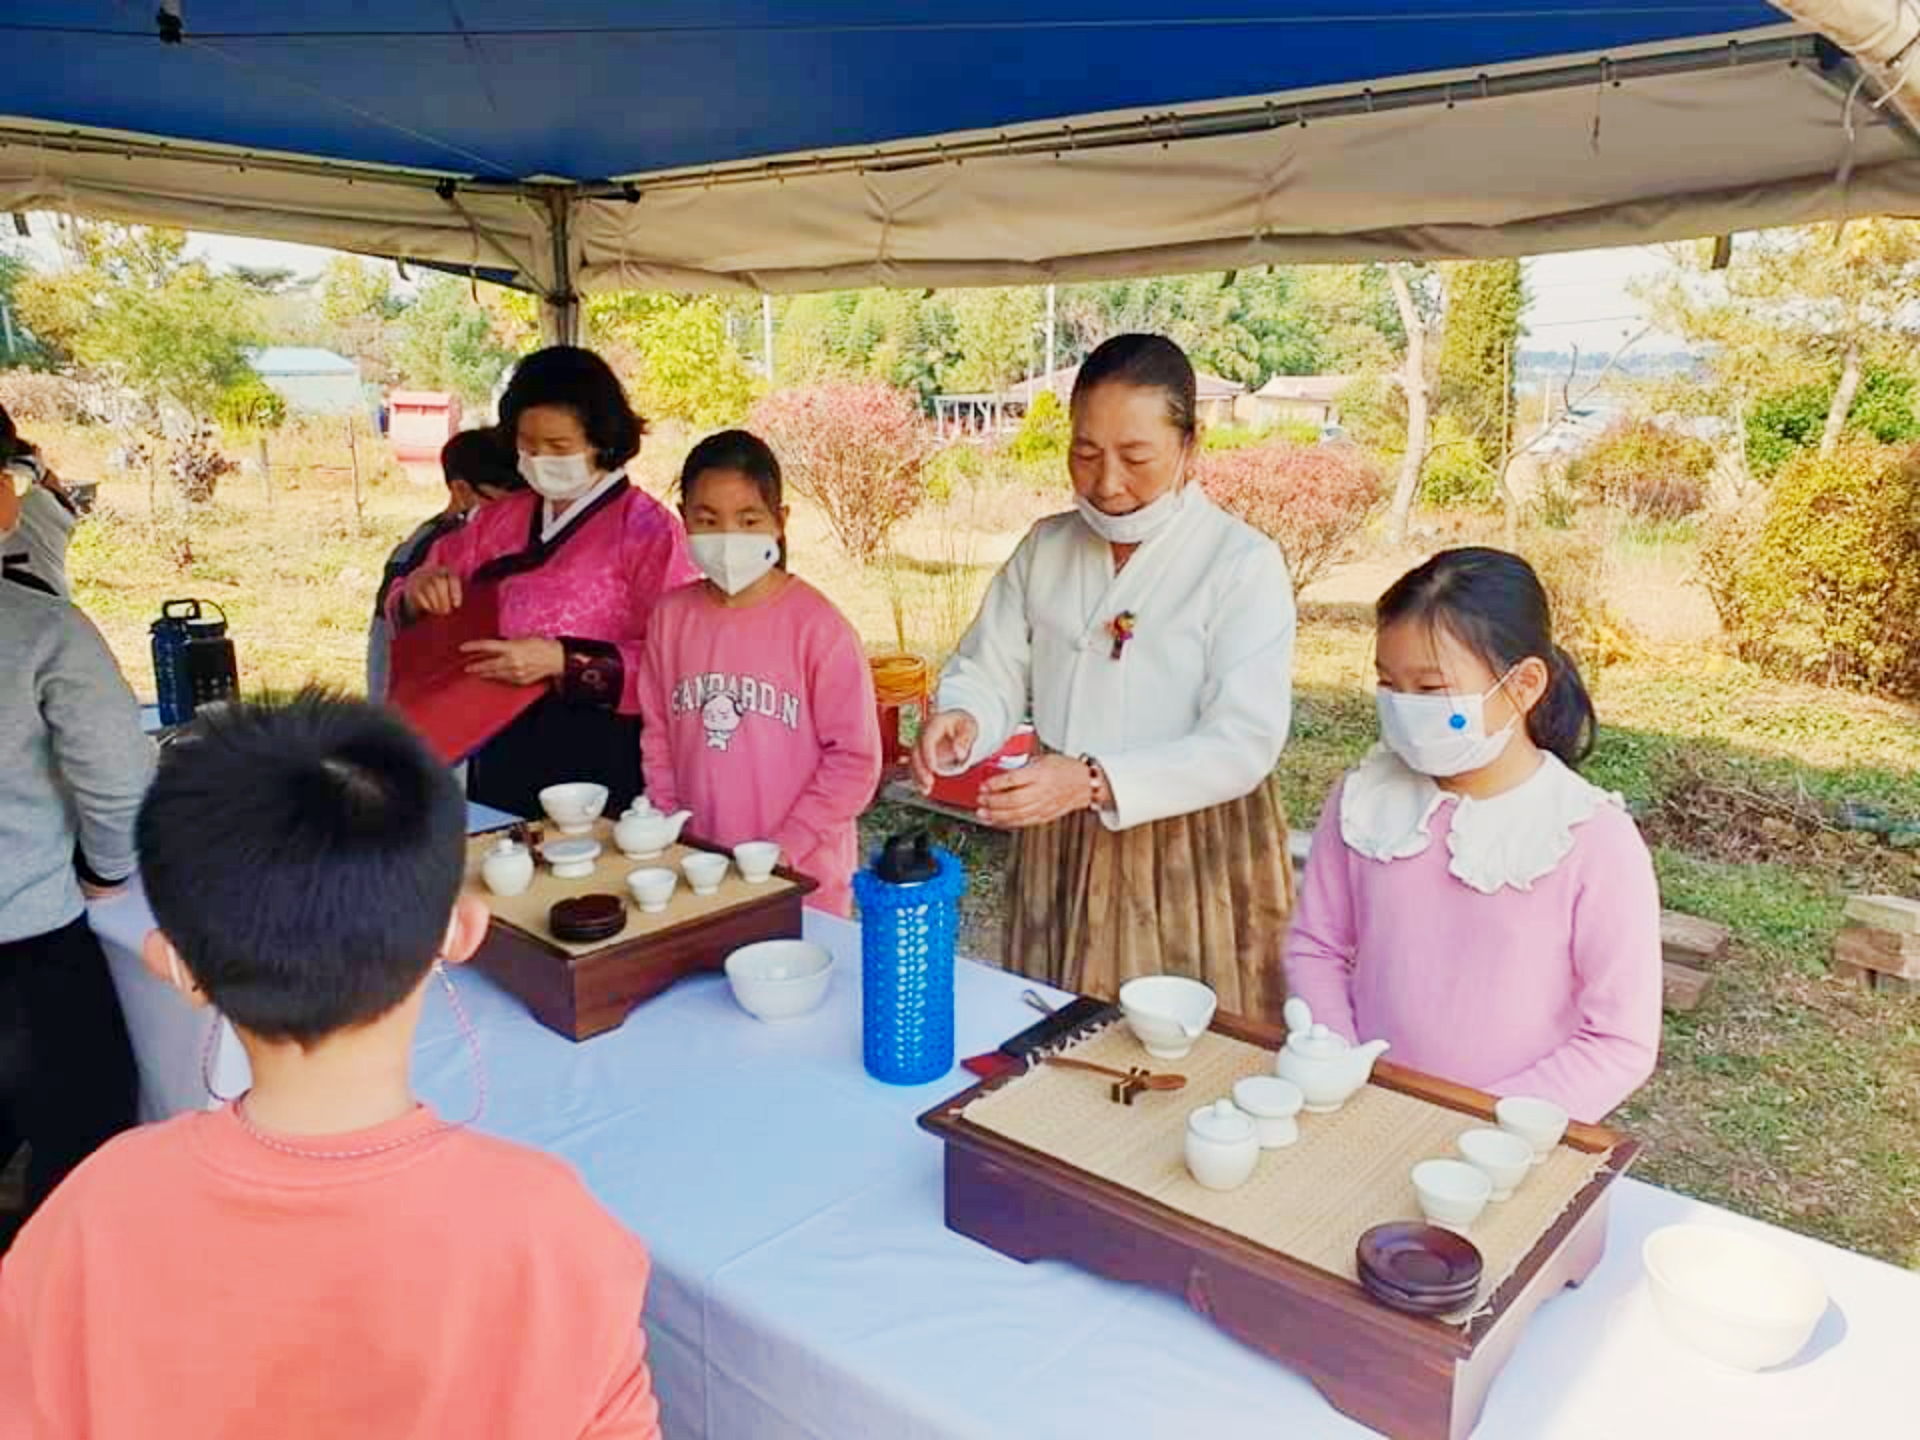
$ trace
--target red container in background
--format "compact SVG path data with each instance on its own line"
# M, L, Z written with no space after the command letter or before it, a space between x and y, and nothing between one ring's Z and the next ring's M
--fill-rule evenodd
M460 428L461 406L457 396L443 392L392 391L388 396L388 437L394 453L410 481L416 484L439 484L441 479L439 460L441 449Z
M1021 766L1035 754L1039 747L1032 726L1022 725L996 753L985 761L957 775L936 777L928 797L937 803L951 808L972 811L978 807L981 786L990 778Z

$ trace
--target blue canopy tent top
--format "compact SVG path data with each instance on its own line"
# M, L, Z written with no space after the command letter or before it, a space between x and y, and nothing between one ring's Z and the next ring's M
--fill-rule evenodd
M1551 8L1497 0L1214 0L1189 15L1163 0L977 4L962 12L910 0L815 3L413 0L344 4L190 0L160 7L98 0L15 0L0 7L9 81L0 99L0 204L294 239L469 269L538 290L564 333L578 288L765 289L1001 283L1357 258L1507 254L1692 236L1849 214L1920 211L1920 100L1901 86L1920 28L1915 0L1799 0L1793 8L1856 49L1859 58L1768 4L1562 0Z

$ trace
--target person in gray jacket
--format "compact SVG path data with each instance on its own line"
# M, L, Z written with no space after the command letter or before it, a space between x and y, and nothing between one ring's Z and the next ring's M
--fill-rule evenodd
M28 1214L90 1152L135 1121L136 1078L127 1032L103 952L86 919L85 901L123 886L137 868L132 828L153 768L153 744L141 731L138 704L100 634L77 608L9 576L0 580L0 858L0 1144L0 1167L23 1140L30 1146L26 1194ZM0 485L0 540L18 526L18 495Z
M0 411L0 485L9 488L20 509L11 533L0 533L0 569L6 578L70 599L66 553L80 516L80 506L47 463L38 448L19 436L4 406Z

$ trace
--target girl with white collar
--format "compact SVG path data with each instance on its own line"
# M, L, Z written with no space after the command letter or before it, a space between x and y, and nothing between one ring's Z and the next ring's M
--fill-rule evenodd
M1319 822L1285 953L1289 985L1325 1023L1350 1039L1387 1039L1400 1063L1494 1093L1546 1097L1580 1120L1597 1121L1631 1095L1653 1071L1660 1037L1662 977L1658 888L1647 848L1619 798L1574 773L1595 742L1595 712L1572 659L1553 643L1547 596L1530 565L1505 551L1472 548L1443 552L1398 580L1377 602L1378 711L1383 742L1334 787Z

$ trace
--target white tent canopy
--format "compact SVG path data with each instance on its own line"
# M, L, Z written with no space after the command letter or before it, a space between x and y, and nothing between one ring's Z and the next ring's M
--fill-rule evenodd
M676 146L670 126L633 158L676 161L623 170L622 108L556 117L497 94L456 142L423 134L432 112L309 136L293 121L249 122L253 91L208 96L199 110L175 89L157 88L150 104L177 132L74 123L102 108L47 79L18 115L0 117L0 206L188 226L453 265L541 292L564 331L576 290L631 288L706 291L1005 284L1354 259L1488 257L1668 240L1865 214L1920 214L1920 77L1904 88L1920 29L1916 0L1793 0L1800 25L1752 3L1679 7L1720 18L1779 22L1560 52L1540 15L1436 0L1415 12L1396 2L1347 38L1379 34L1376 74L1366 49L1315 68L1275 46L1273 73L1338 74L1332 82L915 134L920 115L1028 116L1046 104L1019 89L1023 52L982 51L1007 63L982 75L985 93L922 110L911 84L880 88L887 49L827 27L820 54L848 58L847 89L868 83L877 99L835 129L766 104L748 133ZM154 51L160 87L175 59L217 55L226 84L270 91L293 83L265 66L231 68L240 42L293 44L285 32L232 31L195 44L196 15L234 6L187 5L184 42ZM741 67L799 42L716 24ZM909 71L962 42L906 26L894 46ZM753 148L812 134L863 134L870 119L874 141L772 151ZM1239 78L1231 32L1208 40L1215 87ZM522 175L483 156L518 145L527 164L583 164ZM1553 14L1583 17L1581 37L1623 12L1591 1ZM604 34L560 30L577 60L614 48ZM1426 71L1408 61L1456 54L1511 57ZM1168 45L1185 44L1188 21L1138 21ZM790 107L812 103L808 75L788 74ZM537 37L501 29L499 43L538 56ZM1071 90L1082 97L1133 93L1119 80ZM286 57L349 36L313 30ZM1048 45L1092 45L1083 33L1046 31ZM1446 11L1464 28L1413 33ZM388 108L402 103L403 72L380 95ZM425 162L449 152L474 162L467 170ZM1860 47L1860 64L1809 25ZM721 76L705 99L723 107L732 98ZM455 81L421 67L415 88ZM393 48L441 33L396 32ZM325 119L327 97L305 100Z

